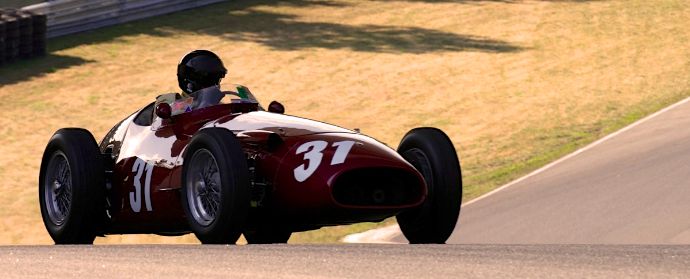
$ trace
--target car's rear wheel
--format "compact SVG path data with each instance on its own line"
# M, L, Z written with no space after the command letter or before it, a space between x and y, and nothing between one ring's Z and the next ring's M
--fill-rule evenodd
M279 227L271 226L260 226L258 228L244 232L245 238L249 244L272 244L287 243L292 233L290 230L284 229Z
M426 200L420 207L400 213L396 218L404 235L410 243L445 243L453 231L459 216L462 197L462 181L460 164L454 147L447 135L437 128L416 128L407 133L403 138L398 148L399 153L423 175L428 188L428 194Z
M249 174L245 155L238 141L232 132L224 129L211 128L202 130L195 135L188 146L184 157L182 197L182 205L191 229L203 244L234 244L242 233L250 205Z
M103 164L101 160L101 154L91 133L83 129L70 128L58 130L50 140L44 152L39 177L39 198L41 213L44 224L55 244L91 244L97 235L105 213L105 185Z

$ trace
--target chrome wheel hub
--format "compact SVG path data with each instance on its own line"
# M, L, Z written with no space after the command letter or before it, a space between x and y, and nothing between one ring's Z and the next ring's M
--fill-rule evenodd
M50 159L47 170L44 188L44 202L50 221L56 225L60 225L64 222L70 211L72 199L72 187L71 170L68 162L63 152L57 150Z
M187 174L186 189L187 200L191 215L197 223L203 226L209 226L215 219L221 203L221 185L219 169L214 156L207 149L199 149L193 155L190 161L186 163L191 165Z

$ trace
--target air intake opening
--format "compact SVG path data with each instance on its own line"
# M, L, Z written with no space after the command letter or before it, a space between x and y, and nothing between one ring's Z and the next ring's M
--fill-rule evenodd
M421 199L422 189L418 179L414 174L404 170L385 168L368 168L351 170L340 175L335 182L333 186L333 197L339 203L344 205L365 206L399 206L416 203Z

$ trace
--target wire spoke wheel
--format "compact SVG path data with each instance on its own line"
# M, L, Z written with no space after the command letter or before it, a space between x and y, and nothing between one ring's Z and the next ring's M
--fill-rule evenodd
M181 203L191 230L203 244L234 244L242 234L249 211L250 202L249 173L246 156L240 143L231 131L219 128L207 128L199 131L192 138L184 155L184 160L182 176Z
M46 198L44 200L48 215L51 222L56 225L60 225L63 224L70 211L72 198L72 180L70 167L64 153L59 150L52 155L48 164L44 188L44 194Z
M195 221L204 226L210 225L216 218L217 213L220 209L221 193L220 187L221 183L219 170L216 159L211 152L206 149L199 149L194 153L190 162L191 169L188 172L192 175L187 176L186 186L190 212Z

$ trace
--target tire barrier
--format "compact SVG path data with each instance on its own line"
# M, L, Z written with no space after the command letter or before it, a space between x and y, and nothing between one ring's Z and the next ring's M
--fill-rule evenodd
M39 56L44 56L46 53L47 17L44 15L16 9L0 9L0 65L14 62L20 59L27 59Z
M24 59L47 55L46 44L47 39L90 30L184 10L196 8L229 0L89 0L51 0L17 9L0 9L0 65L10 63L20 59Z
M0 20L0 65L4 64L5 60L5 51L6 45L5 41L6 35L6 23L1 18Z
M33 23L33 56L45 56L47 51L47 16L42 14L38 14L31 12L26 12L32 15Z
M52 38L124 23L137 20L204 6L229 0L97 0L51 0L21 8L22 10L47 15L47 37Z

